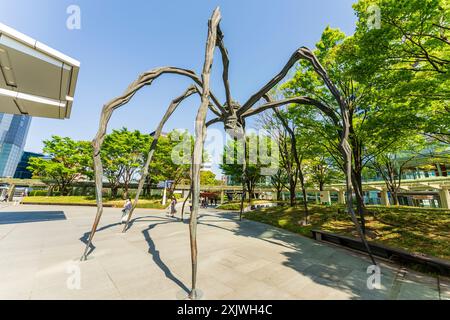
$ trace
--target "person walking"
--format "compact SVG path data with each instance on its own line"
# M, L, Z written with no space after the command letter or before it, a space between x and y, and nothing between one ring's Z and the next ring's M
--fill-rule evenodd
M130 198L127 198L123 207L122 212L121 223L126 223L128 218L129 212L131 211L132 207L132 203Z
M177 212L176 207L177 202L175 197L173 197L173 198L170 205L170 211L171 217L175 217L174 216L176 213Z

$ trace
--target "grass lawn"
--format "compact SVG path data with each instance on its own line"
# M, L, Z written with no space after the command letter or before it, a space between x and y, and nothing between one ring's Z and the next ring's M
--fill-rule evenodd
M230 201L223 204L217 207L217 209L226 210L240 210L240 205L241 201L239 200L233 200L235 201ZM277 202L277 201L267 200L252 200L251 203L251 205L266 203L270 203ZM248 200L245 200L244 204L244 208L248 206L249 206ZM278 201L280 204L281 202L282 201Z
M27 197L23 199L22 203L27 204L33 203L36 204L49 204L62 205L66 204L75 205L77 204L82 205L96 205L96 201L95 198L87 196L54 196L50 197L42 196L35 196L31 197ZM169 205L163 206L160 201L161 200L156 200L140 199L137 208L165 209ZM110 200L104 199L104 205L110 205L114 207L122 207L124 203L124 200Z
M366 217L366 223L368 239L385 245L404 249L410 252L420 253L445 259L450 260L450 211L446 210L405 207L389 207L367 206L369 212ZM317 229L354 237L358 237L354 226L348 214L343 212L344 207L330 206L310 205L310 214L309 219L310 225L302 227L299 223L304 217L304 212L301 207L276 207L245 213L245 218L261 222L289 230L311 238L311 229ZM338 214L339 207L342 213Z

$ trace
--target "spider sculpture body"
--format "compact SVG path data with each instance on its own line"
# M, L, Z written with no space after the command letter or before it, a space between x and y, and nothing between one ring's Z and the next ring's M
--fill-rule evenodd
M92 241L103 213L102 185L103 169L100 155L100 151L106 132L108 123L113 112L130 101L137 91L152 84L154 80L165 74L174 74L189 78L194 82L183 94L172 101L155 132L154 139L149 149L147 160L143 168L134 203L122 232L126 231L149 172L149 166L164 125L173 113L184 100L195 94L200 95L201 101L195 122L195 139L191 170L192 211L189 224L190 232L192 268L192 287L189 297L195 299L197 295L196 287L197 267L197 218L199 207L201 158L207 127L215 123L223 123L225 131L232 133L236 137L245 137L245 119L261 112L291 104L315 106L336 125L341 140L340 149L345 165L347 192L346 202L348 206L348 211L359 233L374 264L376 264L373 258L352 206L351 151L348 141L349 130L348 102L341 94L315 56L309 49L303 47L295 51L282 70L262 88L241 105L232 99L228 77L229 61L228 54L223 41L224 37L219 25L221 18L220 11L218 7L213 13L209 21L204 65L202 75L198 76L194 71L175 67L163 67L154 69L140 75L137 80L132 83L123 94L104 105L101 114L98 132L92 143L94 150L94 161L97 207L97 212L82 259L86 259L92 248ZM307 60L314 68L315 72L319 75L335 98L340 108L338 111L322 102L306 96L295 97L278 101L272 101L268 94L286 75L299 59ZM220 50L223 66L223 81L226 97L226 102L222 104L210 90L210 75L213 62L213 56L216 46ZM206 120L208 108L215 116L212 120ZM246 192L244 183L243 196L241 202L241 211ZM244 160L243 173L245 178L246 165ZM254 106L262 100L266 101L257 107Z

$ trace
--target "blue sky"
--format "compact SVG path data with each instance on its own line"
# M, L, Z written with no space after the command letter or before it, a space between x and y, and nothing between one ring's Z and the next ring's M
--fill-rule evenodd
M339 28L348 34L353 33L356 18L351 7L353 0L226 0L220 1L192 0L139 1L69 0L0 0L0 21L80 61L81 69L71 119L63 121L33 118L25 150L40 152L42 148L42 140L47 139L52 135L69 136L75 139L91 140L97 129L100 110L103 104L121 93L142 72L160 66L170 65L192 69L201 74L208 19L215 7L220 6L222 14L221 25L230 57L230 81L233 98L242 103L276 74L282 67L295 49L303 45L311 47L317 42L324 28L328 25ZM170 101L186 89L191 81L173 76L168 76L159 80L136 95L132 102L115 113L110 124L110 129L124 126L146 132L153 131ZM165 132L178 127L192 131L199 99L192 97L185 102L168 123ZM81 8L81 30L66 29L67 7L74 4ZM215 63L213 67L212 90L220 99L224 100L221 72L220 56L216 55Z

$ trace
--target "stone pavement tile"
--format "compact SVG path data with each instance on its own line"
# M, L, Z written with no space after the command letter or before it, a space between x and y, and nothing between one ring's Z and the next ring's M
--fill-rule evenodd
M58 285L53 287L41 288L37 289L33 291L30 298L32 299L47 300L117 300L122 298L116 289L111 285L108 286L104 285L93 287L86 288L82 287L83 288L79 290L75 289L70 290L69 288Z
M311 292L306 292L303 288L308 285L313 283L313 280L309 277L298 273L295 277L289 277L289 279L285 279L284 281L280 281L277 286L279 288L286 293L292 296L296 299L307 299L311 296Z
M66 250L62 247L51 252L45 251L47 252L42 252L39 258L39 267L42 268L64 261L79 262L83 251L78 247L74 248L70 248L70 247Z
M97 261L86 261L82 262L70 260L66 260L52 265L49 265L38 270L35 274L33 290L41 291L50 287L57 287L66 288L69 282L79 275L80 281L82 287L89 286L94 282L101 286L103 282L108 283L110 282L107 275Z
M299 272L293 269L289 268L285 266L274 263L269 264L264 266L254 271L249 274L250 277L259 281L262 281L266 283L275 287L281 287L285 284L289 283L290 280L296 278L299 274Z
M432 287L437 287L437 279L433 277L430 277L425 274L423 274L410 270L408 270L405 274L405 279L413 282L420 283Z
M32 291L33 285L33 280L34 276L32 272L28 272L26 273L19 273L16 275L9 274L11 275L8 277L0 277L0 300L23 299L29 299Z
M446 277L440 277L440 299L443 300L450 300L450 279Z
M313 246L308 249L306 249L302 250L302 254L303 254L305 258L309 258L317 260L317 262L323 263L326 259L329 259L332 255L336 253L336 249L330 246L325 245L320 243L317 243L312 245Z
M243 264L247 262L247 259L235 251L233 250L229 252L229 254L222 256L219 262L221 264L228 267L235 267L240 264Z
M29 296L30 293L33 286L34 273L38 270L38 266L37 259L34 263L30 263L29 264L30 260L22 260L29 263L12 263L8 266L7 264L3 264L0 268L0 297L7 298L9 294L17 296Z
M323 279L335 282L339 281L343 278L349 275L352 271L352 269L348 267L344 267L333 265L314 264L304 270L303 273L315 278L319 279Z
M296 299L312 299L316 300L331 299L351 299L355 297L356 293L350 289L336 282L308 275L299 275L285 282L282 286L287 292L296 297Z
M439 300L439 294L437 286L432 286L424 284L415 283L411 281L407 280L397 280L401 282L400 289L396 299L401 300Z
M175 292L183 290L181 286L170 279L166 278L161 278L153 276L154 277L142 277L139 279L134 279L135 281L115 283L121 296L125 299L131 300L140 299L159 299L158 295L165 292ZM177 295L173 294L169 299L175 299ZM188 283L184 283L184 286L188 287Z
M187 299L187 294L185 291L178 287L167 290L158 292L154 291L152 295L151 293L146 299L151 300L180 300L180 297L186 297Z
M238 271L239 272L246 274L250 274L257 270L266 266L270 264L273 264L269 261L264 259L259 259L255 260L251 260L244 263L238 264L234 266L234 269Z
M234 299L257 300L268 300L272 299L275 300L292 299L292 295L279 288L271 286L262 281L255 280L248 277L238 277L233 280L226 283L227 286L232 288L235 290L231 293L227 294L222 297L222 299Z
M37 274L35 278L34 285L31 297L33 299L97 299L116 299L121 297L114 284L98 263L90 261L87 261L79 264L80 268L79 272L80 278L80 289L75 288L77 283L75 279L76 273L70 272L74 270L66 269L63 263L51 269L46 269Z
M278 246L259 239L247 239L244 243L236 245L233 249L235 254L250 260L255 259L265 259L272 262L279 261L285 259L285 252L292 250L287 248ZM259 250L255 250L256 247Z
M237 277L244 276L243 274L231 267L226 266L219 263L211 263L208 261L202 260L198 266L198 273L208 276L217 280L222 283L226 283L236 278ZM185 278L191 276L191 268L188 267L183 269Z
M4 272L8 269L12 269L14 267L25 267L35 265L37 265L40 257L40 250L36 250L32 249L33 250L20 251L18 252L14 250L1 251L0 256L0 271Z
M369 289L367 281L372 274L368 274L366 268L356 268L348 275L343 278L340 282L343 286L347 287L353 292L357 293L359 299L368 300L374 300L389 299L389 294L393 287L394 280L395 276L392 272L386 269L381 269L380 288L376 288Z
M298 272L302 272L307 268L317 264L317 260L306 256L302 253L293 251L288 251L290 252L284 252L283 255L284 259L279 261L277 261L273 262L282 265L286 267L294 270Z
M345 290L332 289L328 289L329 292L323 296L324 301L325 300L345 300L360 299L359 295L354 292L344 291Z
M178 299L181 291L190 287L191 273L188 224L177 222L168 222L163 213L153 210L137 210L136 217L140 218L125 235L121 233L121 226L117 225L120 209L105 208L101 226L106 228L98 232L94 240L96 248L87 261L80 263L82 290L71 290L67 289L68 265L77 266L77 261L85 245L78 239L90 230L95 213L95 208L77 207L49 207L48 210L64 210L68 220L47 222L29 223L7 228L0 226L0 230L9 231L8 235L0 241L0 298L65 299ZM382 268L382 286L385 286L384 273L392 283L376 293L365 289L366 269L369 262L366 257L259 223L223 219L236 216L229 213L222 214L213 210L202 210L201 214L207 213L198 229L199 260L198 265L198 287L203 290L205 299L377 299L387 296L401 297L409 293L408 286L415 285L423 290L413 290L416 296L427 297L434 294L427 289L433 281L431 277L425 276L413 277L393 283L396 270ZM26 211L46 211L45 207L27 206ZM441 284L441 296L445 296L445 286ZM160 224L148 229L154 223ZM14 208L19 211L25 208Z
M155 266L152 265L145 269L129 269L131 268L116 269L115 268L113 272L111 269L105 268L106 271L111 280L114 282L117 287L128 286L131 284L138 283L143 281L150 280L161 277L164 274L162 270Z
M0 240L4 239L15 229L16 225L10 224L0 224ZM0 222L1 220L1 215L0 217Z
M233 293L234 291L233 289L215 278L208 276L203 276L198 279L197 287L202 290L204 299L215 299L213 300L221 299L226 296ZM189 283L188 287L191 285Z

